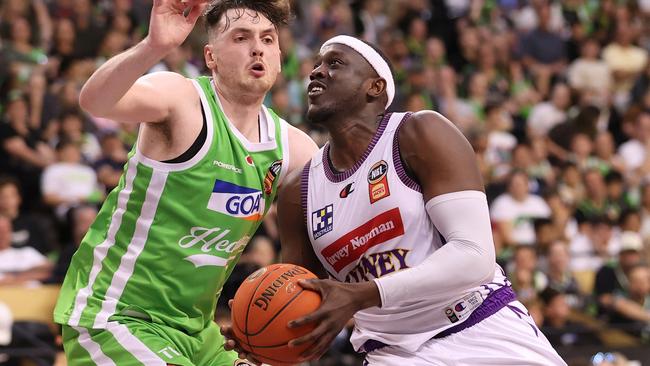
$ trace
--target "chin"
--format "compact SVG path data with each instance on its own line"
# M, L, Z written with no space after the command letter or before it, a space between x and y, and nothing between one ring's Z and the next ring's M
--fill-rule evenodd
M307 114L307 118L309 122L313 123L318 124L322 123L326 121L334 114L332 110L328 108L323 107L311 104L308 109Z

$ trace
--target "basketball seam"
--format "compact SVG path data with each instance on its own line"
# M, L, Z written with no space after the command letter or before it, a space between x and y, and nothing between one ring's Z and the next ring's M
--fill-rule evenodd
M276 271L277 269L282 268L282 266L278 266L271 271L269 271L259 280L258 284L252 292L251 296L247 304L246 318L245 325L245 330L244 334L246 335L247 344L250 346L251 352L252 353L254 353L254 350L251 344L249 335L248 334L248 326L249 316L251 305L251 303L257 291L264 280L266 278L272 273Z
M275 313L259 331L255 333L250 334L250 336L254 336L258 335L265 330L265 329L277 316L281 314L283 310L285 310L287 306L288 306L305 290L301 288L301 290L293 296L290 300L286 302L284 306Z

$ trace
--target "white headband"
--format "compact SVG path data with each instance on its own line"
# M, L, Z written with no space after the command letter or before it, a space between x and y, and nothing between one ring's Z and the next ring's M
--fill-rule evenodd
M394 99L395 93L395 86L393 77L388 63L372 47L360 40L350 36L340 35L332 38L325 42L321 47L321 53L325 47L332 44L343 44L353 49L366 59L381 78L385 79L387 84L386 88L386 92L388 96L388 100L385 107L388 108Z

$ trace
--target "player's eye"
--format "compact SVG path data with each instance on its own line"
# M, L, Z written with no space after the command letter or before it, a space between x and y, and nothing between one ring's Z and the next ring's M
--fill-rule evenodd
M266 37L262 39L265 44L273 44L274 42L274 41L273 37Z

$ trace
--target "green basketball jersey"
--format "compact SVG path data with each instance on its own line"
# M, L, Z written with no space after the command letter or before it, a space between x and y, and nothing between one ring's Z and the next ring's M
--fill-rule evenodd
M259 143L250 143L230 123L223 112L210 78L202 77L193 81L200 95L204 116L207 121L207 137L203 146L195 156L185 163L169 164L148 159L134 145L118 186L110 193L72 260L54 314L55 322L89 328L104 328L113 315L141 317L192 333L200 332L213 318L217 299L224 283L276 196L278 183L288 164L287 123L263 106L260 115L260 135L268 137Z

